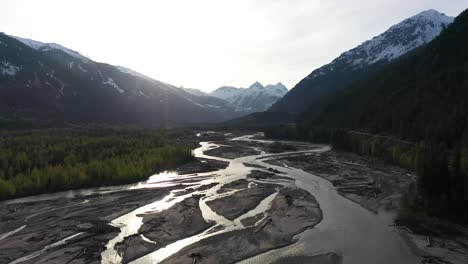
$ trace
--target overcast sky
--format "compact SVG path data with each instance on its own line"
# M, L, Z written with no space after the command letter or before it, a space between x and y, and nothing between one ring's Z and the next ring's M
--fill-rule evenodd
M329 62L340 54L381 33L394 24L427 9L434 9L454 17L468 6L468 0L367 0L361 1L339 0L147 0L40 0L2 0L2 14L0 18L0 32L47 42L55 42L77 51L97 61L126 66L156 79L176 85L210 91L224 85L245 87L257 80L265 84L282 82L291 88L314 69Z

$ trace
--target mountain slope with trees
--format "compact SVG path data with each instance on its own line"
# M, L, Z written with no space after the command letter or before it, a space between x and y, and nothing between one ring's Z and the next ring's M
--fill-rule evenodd
M359 139L346 131L359 130L367 133L384 135L418 143L408 157L407 162L418 173L417 192L410 193L409 204L422 209L431 214L445 214L449 213L466 215L468 207L468 51L468 11L463 11L452 24L430 43L419 49L382 68L372 76L354 83L349 87L322 100L302 114L298 123L298 134L304 137L313 137L326 131L333 141L344 147L352 147ZM400 161L399 145L394 145L393 149L394 159ZM369 150L378 148L378 142L364 143Z
M454 19L434 10L427 10L405 20L391 27L383 33L342 54L330 63L315 70L300 82L280 100L273 105L269 110L273 112L302 112L321 99L335 92L345 88L354 81L364 78L373 74L383 65L429 42L433 39L454 20Z

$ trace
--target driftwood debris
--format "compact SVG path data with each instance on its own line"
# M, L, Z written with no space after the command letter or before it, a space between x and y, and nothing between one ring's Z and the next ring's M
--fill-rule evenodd
M194 252L190 254L189 257L192 258L192 264L196 264L198 260L202 258L202 254L197 252Z
M426 247L432 247L433 246L432 241L432 240L431 236L427 236L427 243Z

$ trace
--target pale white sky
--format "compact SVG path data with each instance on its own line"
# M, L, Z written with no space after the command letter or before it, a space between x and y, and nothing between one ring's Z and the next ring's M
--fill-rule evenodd
M0 32L47 42L55 42L80 52L94 60L128 67L159 80L176 85L210 91L224 85L245 87L258 80L264 84L282 82L290 88L316 68L329 62L343 52L384 31L394 24L421 11L433 8L450 16L455 16L468 7L468 0L366 0L362 1L336 0L131 0L1 0Z

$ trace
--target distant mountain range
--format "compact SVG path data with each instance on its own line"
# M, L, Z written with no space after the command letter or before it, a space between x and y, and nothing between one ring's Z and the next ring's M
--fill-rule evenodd
M93 123L117 125L156 126L160 127L187 124L220 122L253 111L239 111L230 102L213 96L205 95L201 96L151 78L125 67L96 62L73 50L54 43L44 43L28 39L10 36L0 33L0 126L13 126L58 125L68 123Z
M262 112L266 110L285 95L289 91L284 84L279 83L272 85L263 86L260 82L256 82L248 88L239 88L228 86L221 87L215 90L210 93L206 93L200 90L191 88L181 88L187 92L197 96L212 96L227 101L234 108L236 112L246 114L256 112Z
M260 82L256 82L248 88L222 87L217 89L210 93L211 96L223 99L232 104L237 112L261 112L266 110L274 103L284 96L289 91L284 84L278 83L274 85L263 86Z
M294 112L299 113L304 111L320 99L329 95L346 87L353 82L371 75L377 71L380 67L425 44L432 40L453 21L453 17L449 17L434 10L427 10L405 20L391 27L383 33L342 54L330 63L315 70L301 81L288 93L280 100L273 105L269 110L273 112Z
M248 88L222 87L210 93L205 93L197 89L181 88L153 79L125 67L96 62L75 51L54 43L46 43L10 36L0 33L0 125L18 122L33 123L106 123L116 125L173 126L171 125L220 122L254 112L261 112L266 110L270 113L282 112L301 113L354 83L371 77L391 62L413 52L431 41L453 22L453 18L433 10L427 10L407 19L391 27L383 33L342 54L330 63L315 70L289 91L282 83L264 86L257 81ZM284 120L290 120L291 115L284 115ZM267 120L275 119L272 115ZM254 118L246 118L251 122Z

